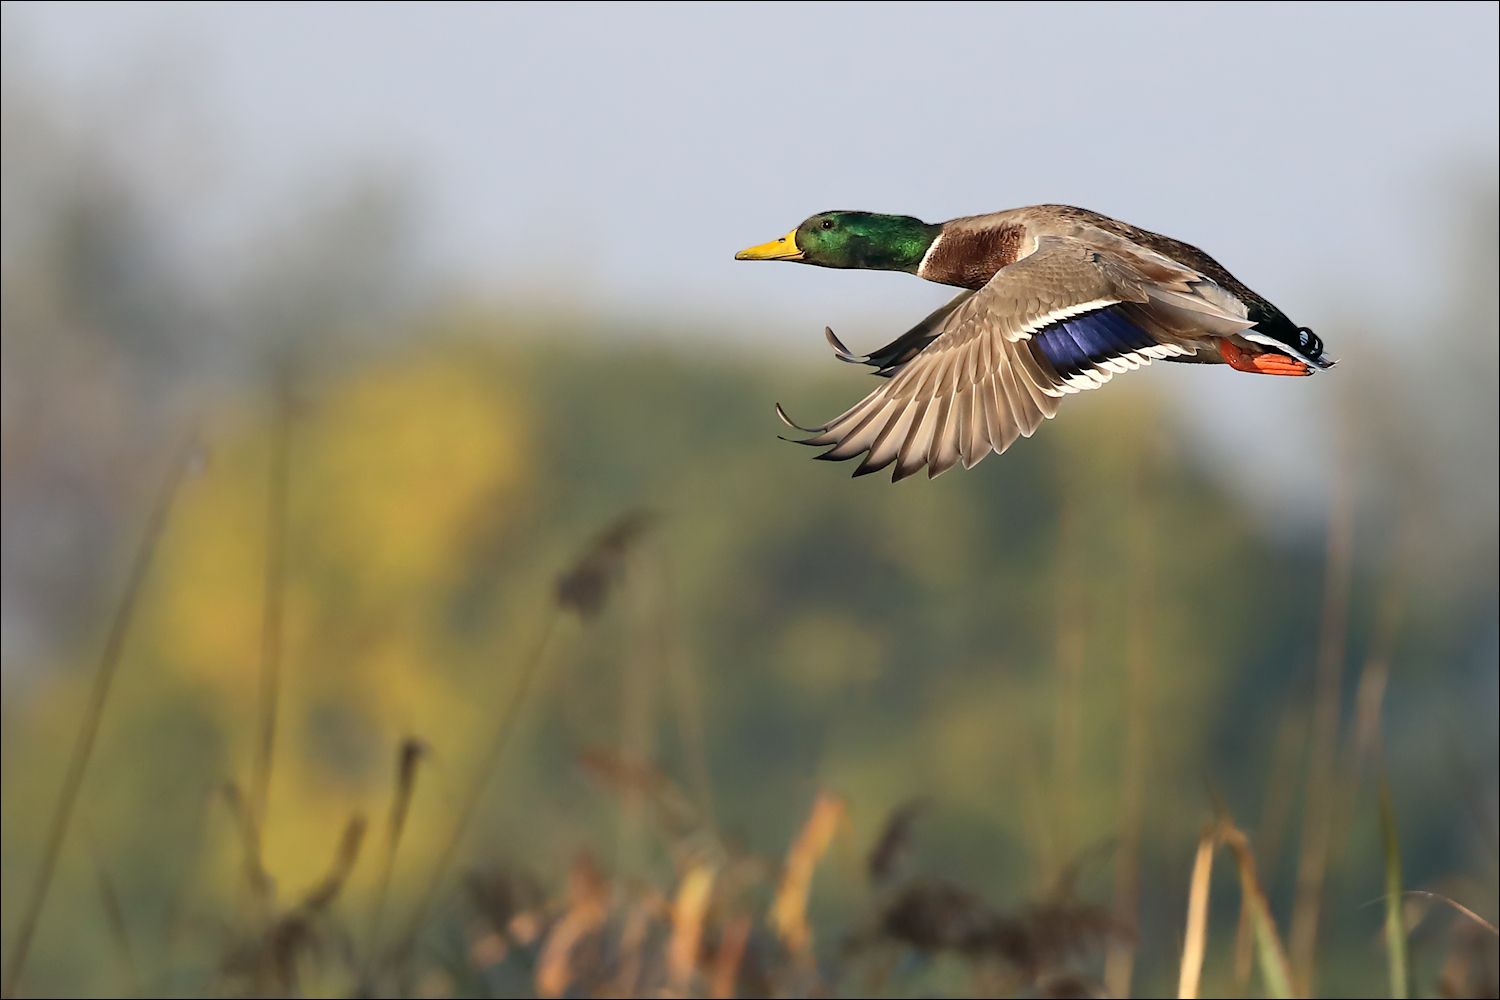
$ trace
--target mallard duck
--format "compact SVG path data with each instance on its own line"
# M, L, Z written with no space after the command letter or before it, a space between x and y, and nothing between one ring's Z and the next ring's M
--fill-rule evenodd
M739 260L782 260L827 267L903 271L964 290L899 338L866 356L854 355L828 328L825 333L839 360L870 365L888 382L824 426L800 427L777 405L777 414L789 425L812 436L798 442L829 449L817 458L840 461L864 454L855 476L876 472L894 463L893 482L926 468L932 478L960 463L969 469L990 452L1003 453L1019 436L1030 437L1044 418L1053 418L1062 396L1102 386L1116 374L1159 360L1228 365L1240 372L1301 377L1332 366L1320 340L1195 247L1081 208L1043 204L929 225L914 217L834 210L812 216L787 235L736 254Z

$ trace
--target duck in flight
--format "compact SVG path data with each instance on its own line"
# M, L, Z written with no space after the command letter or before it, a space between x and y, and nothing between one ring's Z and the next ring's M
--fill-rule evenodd
M828 328L826 334L839 360L870 365L888 382L824 426L799 427L777 406L782 421L810 436L798 442L828 449L818 458L839 461L863 455L856 477L894 465L893 482L926 468L932 478L960 463L969 469L990 452L1003 453L1019 436L1030 437L1044 418L1052 418L1062 396L1101 386L1114 375L1157 360L1228 365L1240 372L1301 377L1332 366L1319 337L1291 320L1198 248L1084 209L1043 204L929 225L913 217L835 210L812 216L787 235L736 254L738 260L784 260L826 267L905 271L964 291L897 339L866 356L853 355Z

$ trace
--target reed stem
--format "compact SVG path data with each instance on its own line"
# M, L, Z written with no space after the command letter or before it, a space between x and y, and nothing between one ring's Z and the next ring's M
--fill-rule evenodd
M1354 506L1353 469L1347 430L1340 421L1341 452L1331 493L1322 619L1317 658L1303 829L1289 940L1291 966L1301 992L1311 995L1314 991L1318 925L1331 841L1337 780L1336 765L1352 565Z
M121 600L112 620L44 844L43 855L19 927L3 989L4 997L16 996L92 752L144 582L181 482L200 448L196 424L182 438L150 508L144 530L130 567Z
M1198 997L1202 968L1206 950L1208 909L1213 857L1218 839L1217 826L1209 826L1201 835L1191 877L1187 923L1183 955L1180 968L1178 996L1181 1000L1193 1000ZM1247 897L1244 908L1250 905Z
M659 571L659 584L657 624L661 654L665 664L687 768L704 826L715 839L718 835L711 776L708 764L707 741L701 685L696 666L685 646L676 616L674 580L671 564L663 544L653 546Z
M1127 671L1129 689L1125 741L1123 751L1120 841L1116 856L1112 909L1118 926L1136 930L1140 884L1140 853L1145 817L1146 780L1149 754L1150 696L1152 670L1151 621L1154 610L1155 541L1151 507L1153 460L1148 444L1142 445L1132 477L1132 507L1128 579ZM1122 997L1130 995L1137 934L1117 935L1106 950L1105 983L1110 995Z
M248 791L248 822L254 826L257 846L263 843L278 720L285 601L291 423L291 403L286 378L278 378L275 412L271 432L267 503L267 535L258 702L258 735Z
M385 848L376 890L366 951L363 979L368 977L377 956L391 881L413 794L418 766L427 749L424 741L416 738L403 739L397 755L396 781L386 825Z
M1057 583L1056 697L1053 758L1051 864L1046 866L1045 881L1050 885L1076 849L1077 799L1081 749L1083 682L1086 641L1083 606L1085 598L1081 568L1083 546L1079 486L1070 480L1066 484L1059 520L1059 547Z
M1378 788L1380 825L1385 859L1386 893L1386 913L1385 930L1390 988L1392 1000L1405 1000L1409 995L1409 979L1407 955L1407 942L1404 913L1403 875L1395 816L1388 777L1382 760Z

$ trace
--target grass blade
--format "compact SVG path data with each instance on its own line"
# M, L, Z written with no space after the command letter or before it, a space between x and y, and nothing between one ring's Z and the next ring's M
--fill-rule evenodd
M1271 755L1271 761L1259 821L1254 827L1258 849L1258 866L1273 874L1279 870L1282 846L1300 785L1298 775L1305 752L1308 735L1306 713L1298 706L1289 706L1282 711ZM1255 935L1250 904L1247 898L1242 903L1236 934L1234 965L1234 981L1241 996L1247 987L1254 963Z
M719 1000L730 1000L734 997L739 970L743 960L751 929L751 920L745 916L736 916L727 921L723 929L718 950L715 957L710 996Z
M1478 926L1483 928L1493 935L1500 936L1500 929L1490 922L1469 908L1442 894L1423 890L1408 890L1402 893L1403 898L1408 897L1419 897L1429 899L1446 904Z
M1256 871L1255 858L1245 835L1226 821L1220 825L1220 840L1229 846L1235 854L1243 898L1248 901L1258 960L1267 994L1274 998L1291 998L1297 996L1290 964Z
M674 996L689 996L692 986L702 939L703 926L717 871L706 865L694 866L684 877L671 907L672 932L666 948L667 979L669 988Z
M800 955L811 945L811 932L806 923L806 909L815 867L832 842L833 837L846 815L845 805L841 797L825 792L819 794L807 819L789 851L781 879L766 920L791 954Z
M1206 945L1208 908L1213 855L1218 839L1218 828L1210 825L1201 835L1191 877L1188 914L1183 955L1180 967L1178 997L1182 1000L1192 1000L1198 996Z
M1279 999L1297 997L1297 993L1293 985L1290 967L1285 951L1272 919L1265 899L1262 895L1252 907L1252 914L1257 953L1262 976L1268 996Z
M1391 995L1396 1000L1407 1000L1409 989L1406 932L1404 921L1404 900L1400 852L1394 812L1388 777L1382 769L1378 790L1380 825L1385 860L1386 900L1386 915L1385 928Z
M92 752L139 597L171 507L185 473L191 467L200 448L196 426L183 437L155 497L129 571L121 601L112 620L48 832L36 879L21 919L9 969L4 978L3 996L16 995Z
M1229 846L1234 853L1241 885L1243 918L1251 929L1267 994L1279 1000L1296 996L1289 963L1256 872L1255 858L1246 837L1222 812L1220 821L1205 829L1200 839L1190 885L1188 921L1179 980L1179 998L1194 998L1198 995L1207 937L1207 923L1212 857L1217 846Z

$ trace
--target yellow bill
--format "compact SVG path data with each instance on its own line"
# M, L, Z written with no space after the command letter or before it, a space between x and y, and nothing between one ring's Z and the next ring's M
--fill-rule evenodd
M800 260L804 252L797 246L795 229L781 238L738 252L734 258L738 260Z

